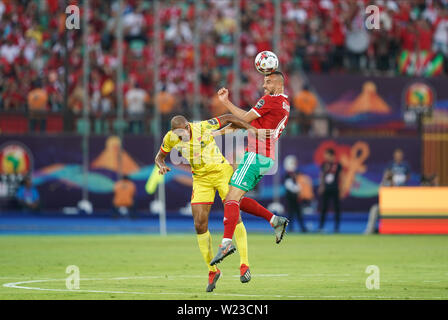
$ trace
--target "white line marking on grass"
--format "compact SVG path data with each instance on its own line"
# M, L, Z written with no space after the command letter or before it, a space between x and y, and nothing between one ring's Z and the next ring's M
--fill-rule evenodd
M301 274L298 276L309 277L338 277L351 276L351 274Z
M164 275L162 276L144 276L126 277L119 277L111 278L111 280L127 280L136 279L134 280L141 279L156 279L167 278L169 277Z
M290 275L288 274L252 274L252 277L282 277L286 277ZM234 275L231 277L235 277L240 278L240 276L238 275Z
M111 278L111 280L131 280L136 279L134 280L141 279L161 279L165 278L169 280L179 279L186 278L206 278L206 276L202 275L161 275L157 276L146 276L124 277L119 277ZM288 274L254 274L256 275L252 275L252 277L286 277L290 275ZM237 278L241 277L238 275L232 275L231 277Z
M89 290L77 289L73 290L67 289L58 289L46 288L23 286L24 284L39 283L55 281L64 281L67 279L44 279L40 280L30 280L3 284L3 287L30 290L58 292L85 293L97 293L120 294L151 295L191 295L196 293L176 292L143 292L121 291L95 290ZM400 300L407 299L421 299L425 300L430 299L448 299L448 296L442 297L439 296L435 297L416 297L412 296L404 297L376 296L363 295L357 296L344 296L330 295L332 296L318 295L313 296L307 295L283 295L251 294L225 293L217 293L215 292L211 295L218 296L222 296L248 298L252 297L259 298L285 298L302 299L306 298L329 299L360 299L364 298L369 299L396 299ZM107 279L99 278L80 279L82 280L115 280L118 278L111 278ZM143 277L121 277L120 280L133 279ZM163 278L166 276L149 276L145 278L153 277L151 278L158 277ZM189 276L193 278L197 276Z
M119 291L115 291L93 290L87 290L77 289L73 290L67 289L57 289L45 288L33 287L19 286L22 284L35 283L39 282L60 281L65 281L65 279L49 279L45 280L37 280L25 281L13 283L8 283L3 285L4 287L21 289L32 290L44 291L63 292L78 292L99 293L103 293L126 294L143 294L141 295L156 294L166 295L173 294L178 294L182 295L187 293L162 293L164 292L159 293L139 292ZM88 279L91 280L103 280L101 279ZM87 280L86 278L82 280Z

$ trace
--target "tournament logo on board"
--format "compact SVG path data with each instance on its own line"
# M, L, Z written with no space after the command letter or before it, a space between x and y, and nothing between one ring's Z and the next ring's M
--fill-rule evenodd
M12 196L18 186L26 175L31 173L33 165L33 159L30 150L22 144L18 142L9 142L0 146L0 197L7 197Z
M415 122L417 115L422 114L427 115L431 115L435 102L435 90L428 85L422 82L416 82L406 87L404 94L404 117L406 122Z
M0 174L20 174L24 175L30 172L32 166L31 159L32 157L30 151L26 147L19 143L15 142L13 143L8 143L0 146Z

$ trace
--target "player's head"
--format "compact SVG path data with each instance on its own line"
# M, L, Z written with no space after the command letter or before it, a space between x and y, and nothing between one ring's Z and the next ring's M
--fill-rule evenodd
M181 115L176 115L178 116L174 116L171 120L171 128L172 132L178 136L181 140L185 141L189 141L190 139L190 128L188 120L183 116Z
M30 177L28 176L22 181L24 182L22 182L25 187L30 188L32 185L32 181Z
M393 157L395 162L398 163L402 162L404 157L403 152L401 149L396 149L394 152Z
M284 167L287 172L295 172L298 166L298 162L297 158L293 155L289 155L285 157L284 162Z
M275 71L269 74L268 74L264 77L264 81L263 88L266 94L270 95L279 94L283 93L284 89L284 75L279 71Z
M329 148L325 150L324 157L326 161L333 161L335 157L335 151L331 148Z

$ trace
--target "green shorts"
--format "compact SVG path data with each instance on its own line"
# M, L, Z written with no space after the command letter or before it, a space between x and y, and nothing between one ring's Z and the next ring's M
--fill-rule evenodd
M257 154L253 152L246 152L244 155L243 160L235 171L231 178L230 185L240 189L247 192L255 188L255 187L264 175L272 168L274 164L274 160L265 156Z

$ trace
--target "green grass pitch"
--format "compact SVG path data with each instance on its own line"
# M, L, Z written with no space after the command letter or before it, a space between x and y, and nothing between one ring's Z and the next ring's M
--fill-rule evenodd
M163 237L156 235L33 236L0 236L0 299L149 299L154 300L201 299L263 300L280 299L448 299L448 236L310 235L287 234L280 245L275 244L273 235L248 232L249 256L252 278L248 284L242 284L239 280L239 257L238 252L228 257L217 266L224 272L213 293L205 293L208 271L198 249L195 234L179 234ZM80 271L80 288L72 290L66 288L66 267L75 264ZM368 289L365 282L370 275L365 269L370 265L379 267L379 289ZM213 234L215 253L221 235Z

